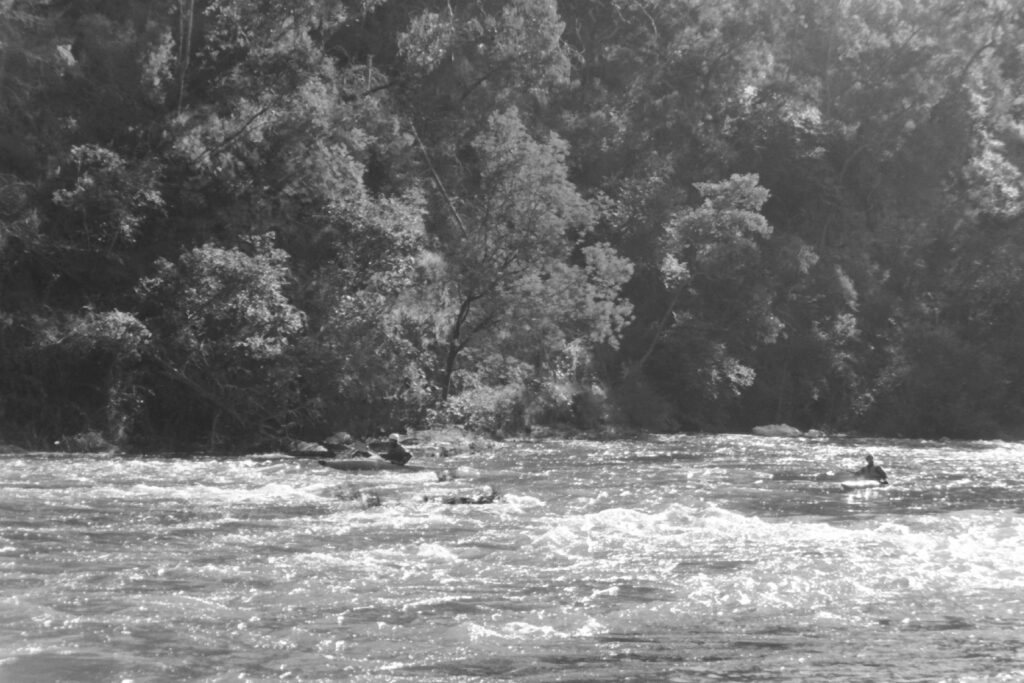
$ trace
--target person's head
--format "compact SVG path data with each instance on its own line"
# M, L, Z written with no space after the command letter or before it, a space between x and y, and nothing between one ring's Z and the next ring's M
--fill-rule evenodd
M869 465L873 464L873 456L869 454L864 457Z
M395 443L399 443L399 435L396 433L391 433L388 437L389 442Z

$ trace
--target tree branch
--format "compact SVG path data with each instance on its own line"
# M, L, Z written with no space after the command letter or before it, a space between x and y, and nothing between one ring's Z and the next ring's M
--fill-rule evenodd
M464 238L468 238L468 232L462 219L433 164L426 148L420 137L414 124L410 121L410 127L423 156L437 188L444 198L448 207L454 218Z

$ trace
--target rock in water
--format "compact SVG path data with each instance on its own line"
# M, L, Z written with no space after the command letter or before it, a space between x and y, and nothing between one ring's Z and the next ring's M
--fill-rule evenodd
M448 493L430 494L423 496L424 502L435 502L449 505L468 504L487 504L492 503L497 499L498 495L494 488L488 485L476 490L468 491L460 491Z

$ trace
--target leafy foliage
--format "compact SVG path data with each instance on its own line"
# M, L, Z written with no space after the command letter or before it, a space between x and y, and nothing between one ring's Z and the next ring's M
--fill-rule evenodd
M156 275L139 283L144 308L153 312L147 321L162 343L155 345L150 356L168 380L184 385L209 404L204 408L194 405L191 411L215 428L220 415L227 414L236 423L228 433L259 427L289 423L290 391L294 391L295 369L288 356L294 338L302 329L305 317L287 301L283 291L288 274L286 253L271 246L272 235L253 240L253 254L207 245L183 254L177 264L159 261Z
M1014 2L743 0L415 0L213 0L160 3L20 0L0 3L0 431L39 446L78 432L124 444L252 447L346 430L367 434L439 419L505 433L548 421L594 429L607 419L655 429L744 429L767 422L923 436L1017 436L1024 411L1022 218L1024 214L1024 18Z
M572 233L585 232L591 219L589 208L566 177L564 142L552 135L540 143L528 133L515 108L492 116L488 130L474 141L473 151L478 170L459 199L460 211L451 213L452 225L439 235L438 246L445 263L432 274L427 291L437 298L426 301L425 309L444 311L437 339L444 361L440 382L442 400L448 398L456 371L456 361L467 347L482 345L524 361L536 361L551 349L572 341L574 334L597 343L613 340L627 319L629 306L615 295L630 273L630 267L606 245L591 245L583 249L584 266L570 264L573 248Z

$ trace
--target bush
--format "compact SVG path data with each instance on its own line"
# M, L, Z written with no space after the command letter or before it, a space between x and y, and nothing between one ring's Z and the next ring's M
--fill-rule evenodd
M526 426L522 386L517 384L500 387L483 386L467 390L449 399L441 409L432 412L430 421L439 424L451 424L461 426L471 431L485 433L497 436L523 431Z

